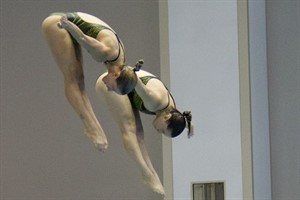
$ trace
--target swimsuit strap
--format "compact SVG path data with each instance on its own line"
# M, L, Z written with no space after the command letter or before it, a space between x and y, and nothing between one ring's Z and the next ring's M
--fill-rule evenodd
M166 107L160 110L163 110L167 108L168 108L168 107L170 104L170 94L169 96L170 92L168 90L168 103Z
M168 94L168 103L166 107L160 110L163 110L167 108L168 108L168 107L170 104L170 96L174 104L175 109L176 107L176 105L175 100L173 96L167 87L165 85L166 90L167 88Z
M107 29L112 31L115 35L118 41L119 45L119 50L118 54L116 58L112 60L108 60L104 62L105 64L110 63L117 61L120 55L121 51L122 48L124 55L124 64L125 62L125 54L124 47L120 39L116 33L112 30L108 28Z
M167 89L168 93L168 102L167 106L160 110L163 110L167 108L168 108L168 107L170 104L170 95L174 103L175 108L176 108L176 104L174 98L169 90L163 82L162 82L166 89ZM150 79L154 78L160 80L160 79L154 76L145 76L140 78L145 85L147 84Z
M174 104L175 109L176 108L176 104L175 100L173 96L167 87L165 86L167 88L168 92L172 99ZM168 105L169 107L170 100L170 98L169 101ZM169 96L167 97L169 98Z

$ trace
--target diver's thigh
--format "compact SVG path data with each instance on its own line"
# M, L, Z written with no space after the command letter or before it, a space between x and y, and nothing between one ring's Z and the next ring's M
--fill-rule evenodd
M81 63L81 47L78 45L74 45L70 35L69 34L65 29L61 29L57 26L58 22L59 24L60 16L49 16L49 17L45 19L42 25L42 31L51 51L54 58L56 62L59 66L61 68L65 68L69 66L73 63Z

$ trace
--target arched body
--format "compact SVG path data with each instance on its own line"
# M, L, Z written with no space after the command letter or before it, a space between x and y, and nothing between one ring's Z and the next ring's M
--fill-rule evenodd
M94 60L104 64L108 71L109 76L117 76L120 71L121 71L125 61L124 48L122 43L112 28L107 24L98 18L88 14L80 12L75 12L73 13L53 13L44 20L42 24L42 31L56 62L64 77L64 85L66 98L80 117L84 126L84 132L101 151L105 151L108 145L106 137L101 125L97 119L85 90L82 56L82 46L89 53ZM84 32L86 29L81 30L76 24L78 21L83 22L87 28L90 28L91 32ZM92 30L96 28L96 33ZM102 30L98 28L102 26Z

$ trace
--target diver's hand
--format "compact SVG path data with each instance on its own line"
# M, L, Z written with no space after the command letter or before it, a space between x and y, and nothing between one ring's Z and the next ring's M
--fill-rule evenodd
M67 16L62 16L59 23L57 24L60 29L67 29L69 26L70 21L67 21L69 20L65 17Z

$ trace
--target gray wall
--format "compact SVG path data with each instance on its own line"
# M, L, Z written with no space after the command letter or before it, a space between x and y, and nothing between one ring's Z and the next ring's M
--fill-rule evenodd
M191 199L191 183L198 182L226 181L226 199L242 199L243 195L241 143L240 110L239 77L238 39L237 8L237 1L183 1L169 0L169 31L170 53L170 71L171 89L175 98L178 109L183 110L191 110L193 115L193 122L195 126L195 134L190 140L185 133L172 141L173 155L173 174L174 200L180 199L184 200Z
M273 200L294 200L299 199L300 193L300 134L300 125L299 121L300 113L299 107L300 97L300 61L299 57L300 53L300 2L295 0L287 0L285 1L277 0L266 1L267 31L267 40L269 88L270 131L271 153L272 187L272 196Z
M253 177L254 200L271 200L271 180L270 157L269 119L268 92L267 60L266 43L266 21L265 0L248 0L248 11L249 43L249 58L250 72L251 94L251 106L252 140Z
M196 136L191 140L186 140L183 135L181 140L174 140L172 144L173 149L174 177L174 198L186 199L190 197L190 183L196 181L204 181L225 180L227 185L227 198L240 198L238 193L240 189L236 186L234 194L230 185L239 181L238 170L234 170L235 176L225 177L233 170L222 171L229 166L236 166L232 163L240 160L233 157L227 162L223 161L227 159L226 154L231 150L239 150L233 146L239 141L228 142L226 136L235 140L237 131L228 131L234 128L236 124L232 123L230 128L223 125L230 122L234 122L234 112L237 108L230 104L230 109L224 100L235 97L226 94L236 94L232 87L237 87L238 83L234 81L235 74L233 69L237 68L235 61L228 67L227 63L230 59L235 60L230 53L234 48L230 45L223 45L224 41L228 40L228 35L235 36L235 24L227 25L226 20L234 11L226 13L226 8L230 8L234 2L214 1L197 1L189 2L169 0L170 62L171 88L179 106L183 108L191 108L194 114L194 122L196 126ZM300 28L299 20L300 8L299 1L290 0L286 1L250 1L248 2L249 10L249 54L251 86L251 105L253 177L253 187L254 199L294 200L299 199L300 159L299 114L300 58ZM212 31L214 23L223 22ZM222 81L231 76L231 82ZM218 6L225 6L217 12ZM221 155L226 155L219 159L215 159ZM228 144L226 149L221 145ZM230 102L234 104L239 104L235 101ZM224 18L218 17L227 14ZM272 196L270 186L272 183ZM220 37L214 37L221 33ZM225 66L226 72L222 71ZM267 11L265 17L265 7ZM230 87L226 88L230 82Z
M152 200L161 198L152 192L142 184L139 171L136 165L127 154L123 148L119 131L106 109L103 101L97 98L94 89L95 81L100 73L104 72L104 67L95 62L84 51L84 65L86 80L86 87L97 115L105 129L110 145L108 151L104 154L97 151L89 140L84 136L81 122L64 97L63 84L63 78L54 61L40 31L41 22L50 13L56 11L81 11L90 13L104 20L115 29L125 44L128 64L133 64L141 57L147 62L143 68L159 75L159 38L158 1L149 1L145 0L137 1L97 1L93 0L79 1L47 1L33 0L29 1L9 0L1 0L1 107L1 137L0 200L59 199L85 200L147 199ZM162 176L162 147L161 136L151 127L152 118L143 115L147 145L154 164L161 178Z

